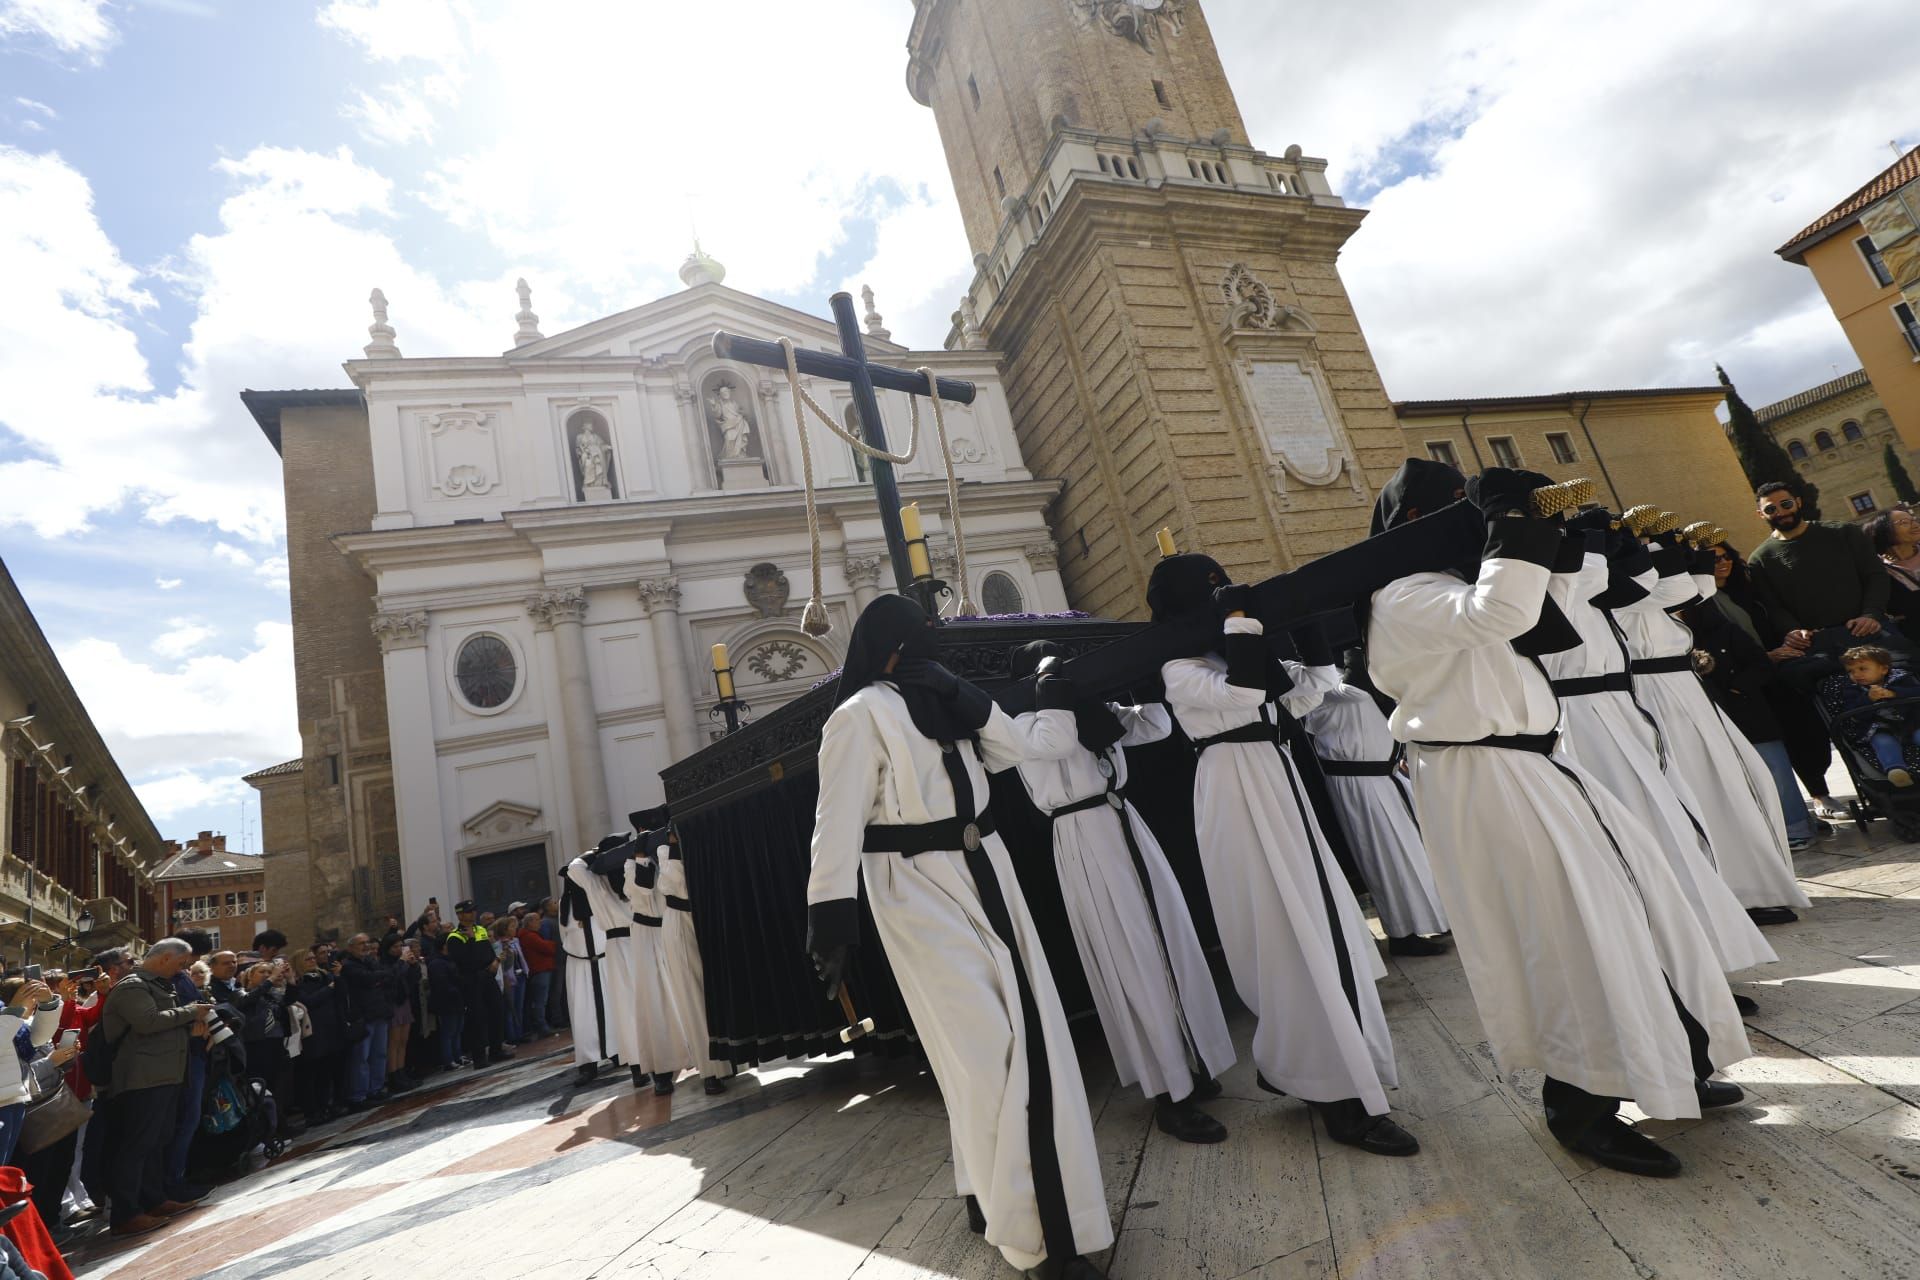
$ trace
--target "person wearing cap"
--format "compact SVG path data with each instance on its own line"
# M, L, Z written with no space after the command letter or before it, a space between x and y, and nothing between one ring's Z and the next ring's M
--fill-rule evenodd
M1165 740L1172 732L1171 716L1163 705L1123 706L1080 695L1069 678L1051 673L1065 654L1056 642L1037 641L1013 649L1009 670L1018 678L1037 676L1038 709L1014 717L1028 747L1017 771L1037 809L1049 818L1054 865L1072 935L1122 1086L1138 1084L1155 1105L1155 1125L1180 1141L1209 1144L1226 1139L1226 1127L1196 1105L1222 1093L1217 1078L1235 1063L1235 1053L1212 975L1176 877L1153 833L1125 797L1129 775L1126 748Z
M668 1019L668 1039L678 1052L667 1063L655 1064L662 1072L697 1068L703 1077L703 1091L710 1095L723 1093L734 1068L730 1062L710 1058L710 1041L705 999L704 970L697 936L695 907L688 888L683 849L667 805L630 814L630 821L655 872L653 902L662 921L658 973Z
M507 1031L505 1000L496 976L499 964L488 929L475 920L475 902L465 899L455 904L457 927L448 933L444 945L446 955L460 976L465 1018L466 1049L476 1069L515 1056L505 1043Z

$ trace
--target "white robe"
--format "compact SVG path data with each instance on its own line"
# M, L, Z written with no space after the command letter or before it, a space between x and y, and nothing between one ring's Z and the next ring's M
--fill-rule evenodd
M1378 776L1326 775L1327 786L1340 810L1350 846L1388 937L1447 933L1449 929L1414 812L1408 783L1397 772ZM1343 683L1331 689L1302 722L1315 741L1317 754L1325 761L1375 762L1390 759L1397 748L1384 715L1369 692Z
M625 892L625 884L631 882L631 870L623 871L623 889L617 892L604 877L590 869L585 855L570 862L565 869L566 878L587 892L597 935L603 938L605 951L601 971L606 1008L607 1042L602 1049L628 1066L648 1071L665 1050L657 1038L664 1019L659 1009L658 985L650 979L656 962L658 930L634 920L634 912Z
M1530 750L1417 744L1553 732L1560 712L1546 677L1508 644L1537 620L1550 574L1544 567L1513 559L1489 558L1473 585L1445 573L1416 573L1374 593L1369 628L1369 671L1377 686L1399 701L1390 723L1397 739L1409 743L1417 810L1468 982L1500 1069L1536 1068L1598 1096L1632 1099L1652 1117L1693 1117L1699 1114L1690 1048L1667 983L1708 1032L1710 1059L1722 1068L1752 1053L1715 954L1651 834L1588 773Z
M669 969L669 940L666 933L666 909L658 881L659 870L652 855L627 860L621 891L631 913L633 927L630 949L635 975L635 1014L638 1030L639 1056L624 1060L653 1074L675 1075L682 1065L695 1065L695 1061L682 1062L681 1036L673 1007Z
M1197 1053L1201 1070L1217 1078L1235 1063L1235 1054L1215 985L1180 886L1156 838L1130 803L1117 809L1106 803L1055 819L1051 824L1055 868L1076 946L1122 1086L1138 1083L1146 1095L1184 1099L1194 1088L1189 1049ZM1035 805L1045 814L1110 790L1101 759L1079 742L1075 715L1065 709L1022 714L1016 721L1029 745L1018 770ZM1124 789L1130 776L1124 748L1163 740L1171 734L1171 719L1164 707L1113 706L1127 732L1108 754L1114 787ZM1141 865L1136 868L1121 822L1132 832Z
M558 938L566 966L566 992L575 1063L582 1065L595 1064L612 1055L611 1036L603 1043L600 1026L609 993L606 989L604 925L596 919L586 923L576 919L562 919L558 925ZM595 1001L595 978L601 983L599 1007ZM588 944L587 923L592 927L592 943Z
M957 1191L977 1196L987 1221L986 1237L1015 1268L1034 1267L1045 1255L1030 1149L1027 1034L1014 965L1024 966L1042 1033L1051 1087L1053 1141L1076 1251L1085 1254L1105 1249L1113 1238L1086 1096L1068 1025L1043 950L1001 839L990 833L981 842L1011 919L1019 955L1012 954L991 925L963 851L862 853L864 830L869 824L917 825L955 817L956 801L939 745L917 731L897 690L885 682L867 686L837 708L823 728L817 759L821 782L813 838L808 904L853 899L863 879L875 925L949 1112ZM1025 752L1015 723L996 707L978 738L987 768L1013 768ZM989 802L988 778L970 745L959 745L977 811Z
M1322 1103L1359 1097L1370 1115L1389 1112L1384 1089L1398 1085L1391 1040L1375 984L1387 972L1357 901L1326 844L1285 748L1263 742L1217 744L1199 755L1194 803L1200 856L1224 950L1239 998L1258 1016L1250 1054L1268 1083L1297 1098ZM1210 656L1167 662L1161 670L1169 704L1187 735L1195 741L1261 720L1266 692L1228 683L1224 659ZM1296 687L1280 700L1295 715L1308 713L1339 678L1332 668L1287 663ZM1336 947L1345 948L1353 987L1352 1005L1343 987ZM1242 617L1226 622L1229 631L1258 635L1260 622Z
M1563 729L1558 748L1560 755L1593 775L1645 825L1669 860L1676 878L1728 973L1778 959L1716 868L1713 849L1661 769L1654 729L1627 691L1601 691L1562 698ZM1554 680L1620 675L1629 669L1626 642L1591 598L1605 590L1610 577L1606 557L1590 552L1577 573L1554 573L1548 592L1584 640L1580 648L1541 657L1542 665Z
M1657 723L1665 750L1666 773L1676 793L1707 834L1719 873L1743 907L1808 907L1811 903L1797 881L1787 840L1784 814L1771 773L1750 742L1713 703L1697 675L1690 670L1635 675L1635 696ZM1658 579L1647 599L1616 613L1634 659L1659 658L1691 653L1692 632L1663 610L1715 592L1711 575L1680 575Z
M662 920L660 979L663 983L670 1039L676 1050L676 1058L659 1070L698 1069L704 1077L724 1077L733 1073L732 1064L709 1058L709 1032L705 1004L703 963L699 949L694 914L688 898L684 861L670 856L661 864L654 889Z

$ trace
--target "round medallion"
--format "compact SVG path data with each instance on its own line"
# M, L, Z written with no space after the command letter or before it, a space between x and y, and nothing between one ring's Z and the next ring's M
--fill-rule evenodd
M498 708L511 698L517 685L518 670L512 649L499 636L480 634L471 637L462 645L456 661L455 678L462 696L470 705L482 709Z
M977 824L971 822L965 825L962 834L962 841L964 849L968 852L978 851L981 847L981 835Z
M1114 775L1114 767L1110 759L1103 755L1098 759L1097 764L1098 770L1103 777L1111 779Z
M1124 807L1124 799L1121 793L1116 791L1112 791L1107 794L1107 800L1110 806L1117 811Z

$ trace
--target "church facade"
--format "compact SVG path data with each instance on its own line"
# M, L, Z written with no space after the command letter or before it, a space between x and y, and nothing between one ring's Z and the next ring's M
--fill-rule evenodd
M296 602L316 560L350 568L368 589L320 626L358 630L377 657L382 706L313 722L308 792L352 788L333 739L377 726L384 742L361 742L375 784L359 786L360 807L390 796L392 822L345 823L346 848L304 858L310 908L320 928L351 928L369 915L472 896L491 908L553 892L553 869L661 797L658 771L721 733L710 652L726 644L740 698L761 714L804 692L837 667L852 621L888 578L887 554L864 461L817 423L810 428L831 633L816 639L798 626L810 590L808 529L801 508L801 455L791 390L784 373L717 360L710 339L718 329L838 350L832 323L724 287L717 262L696 255L683 270L686 291L551 337L541 335L524 293L514 348L498 356L404 359L380 298L365 357L345 365L357 400L333 433L363 439L368 464L363 518L295 546L291 508L303 498L290 476L290 566ZM1022 459L992 354L966 351L911 352L891 342L869 306L869 358L975 382L974 403L945 407L965 523L970 597L990 612L1055 611L1067 606L1044 513L1059 485L1032 477ZM954 576L943 472L929 419L916 461L897 469L904 501L920 501L937 565ZM908 397L882 392L881 413L896 452L908 443ZM805 379L809 394L850 424L847 388ZM336 660L339 650L319 641L296 645L296 665ZM278 431L305 413L341 410L281 406ZM291 833L266 832L269 852L296 844Z

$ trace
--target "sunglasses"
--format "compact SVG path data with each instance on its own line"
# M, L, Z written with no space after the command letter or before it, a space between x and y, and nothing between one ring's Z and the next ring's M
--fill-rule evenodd
M1768 503L1761 506L1760 510L1763 515L1779 514L1793 511L1799 506L1797 499L1787 498L1775 503Z

